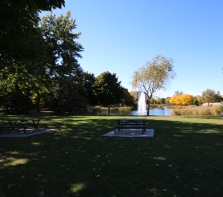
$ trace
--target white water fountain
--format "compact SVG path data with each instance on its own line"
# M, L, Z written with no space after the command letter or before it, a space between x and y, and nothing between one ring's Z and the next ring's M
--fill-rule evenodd
M141 93L138 100L138 108L137 115L147 115L146 105L146 101L145 94L146 93L142 92Z

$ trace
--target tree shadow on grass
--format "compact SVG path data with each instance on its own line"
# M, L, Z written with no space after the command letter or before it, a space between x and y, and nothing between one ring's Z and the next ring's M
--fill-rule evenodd
M165 196L222 196L223 192L221 188L223 163L222 155L223 141L222 126L218 124L202 122L198 123L191 120L183 121L175 121L172 119L165 119L157 120L155 117L148 120L148 127L155 129L155 134L153 138L106 138L101 136L112 129L116 118L100 117L65 118L61 119L56 117L48 120L51 125L59 129L53 135L49 134L39 135L24 139L20 138L12 139L0 139L1 146L0 150L1 158L0 186L3 196L36 196L43 190L47 196Z

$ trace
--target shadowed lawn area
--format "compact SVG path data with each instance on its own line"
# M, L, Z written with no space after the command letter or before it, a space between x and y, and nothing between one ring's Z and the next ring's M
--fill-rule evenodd
M153 128L155 133L153 138L116 138L102 137L102 135L112 130L117 116L44 116L41 123L47 123L50 128L58 128L56 132L43 134L25 138L0 138L0 197L35 197L39 196L52 197L124 197L131 196L135 197L160 196L182 197L193 196L199 197L208 196L223 196L223 191L222 187L223 179L223 119L218 117L158 117L152 116L148 117L148 128ZM5 124L7 116L1 115L1 124Z

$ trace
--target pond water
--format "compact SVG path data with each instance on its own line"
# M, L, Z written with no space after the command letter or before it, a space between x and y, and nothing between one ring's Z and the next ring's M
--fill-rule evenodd
M172 110L169 108L166 107L162 108L151 108L150 111L150 115L153 116L171 116ZM138 114L139 116L138 111L128 111L130 112L125 111L121 112L123 111L114 111L116 112L111 111L110 115L131 115L138 116ZM107 111L103 111L96 114L97 115L108 115L108 112ZM142 114L145 115L147 114Z
M165 108L153 108L149 110L149 115L156 116L171 116L172 110L168 108L164 107ZM133 111L128 115L138 115L138 111ZM142 114L145 115L147 114Z

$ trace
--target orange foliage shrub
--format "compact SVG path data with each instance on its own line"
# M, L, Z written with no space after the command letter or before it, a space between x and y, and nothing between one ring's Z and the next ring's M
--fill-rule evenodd
M170 98L169 103L175 105L189 105L193 104L193 96L188 94L185 94L181 95L174 95L174 96Z
M193 104L193 96L188 94L184 94L180 96L181 104L184 105L189 105Z

